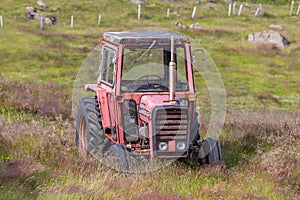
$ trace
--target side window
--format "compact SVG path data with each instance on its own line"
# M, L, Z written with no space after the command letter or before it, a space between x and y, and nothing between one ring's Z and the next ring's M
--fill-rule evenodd
M180 47L177 47L176 50L176 55L177 61L176 65L177 69L177 78L178 80L183 82L187 82L187 79L186 64L185 52L184 48Z
M108 84L112 86L114 83L114 79L116 60L115 51L111 49L106 47L102 47L101 55L102 59L100 64L99 79L100 81Z

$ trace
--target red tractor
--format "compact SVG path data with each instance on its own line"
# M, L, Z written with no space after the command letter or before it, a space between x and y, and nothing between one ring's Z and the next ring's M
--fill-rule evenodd
M181 158L195 159L203 164L211 164L222 160L220 145L217 140L210 138L200 141L198 114L196 110L196 98L193 74L191 47L188 38L180 35L168 32L105 32L101 41L100 63L97 84L85 84L85 90L94 92L94 96L83 97L79 103L76 121L76 141L80 154L85 158L89 153L105 161L114 161L110 164L123 171L129 170L133 158L137 159L160 160L176 159Z

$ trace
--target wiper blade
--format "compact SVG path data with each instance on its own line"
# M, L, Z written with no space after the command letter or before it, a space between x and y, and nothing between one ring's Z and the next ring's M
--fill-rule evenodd
M149 46L147 50L142 53L142 54L138 56L130 66L128 70L129 71L142 57L151 50L156 43L155 39L150 46Z

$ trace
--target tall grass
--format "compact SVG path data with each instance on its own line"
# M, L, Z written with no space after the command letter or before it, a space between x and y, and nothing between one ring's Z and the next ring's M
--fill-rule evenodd
M254 113L234 110L229 116L226 122L224 134L221 139L223 150L225 165L210 167L191 167L182 163L174 163L159 171L142 174L119 173L104 166L92 158L84 160L78 157L74 138L74 125L72 121L62 119L25 122L19 121L13 121L9 124L1 118L0 139L1 144L0 149L1 160L0 169L0 180L2 187L9 190L2 194L10 196L10 191L14 191L14 187L20 188L16 194L23 198L59 198L63 199L98 198L109 199L113 198L130 199L150 198L182 199L205 198L203 199L218 198L234 199L237 195L243 198L264 198L277 199L296 198L299 187L299 168L300 164L299 149L299 114L292 113L267 111ZM273 117L280 115L280 120L273 121Z

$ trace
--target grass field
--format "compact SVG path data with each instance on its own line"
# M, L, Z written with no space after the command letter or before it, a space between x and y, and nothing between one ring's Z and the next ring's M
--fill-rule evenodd
M254 3L244 9L241 17L227 17L228 5L220 1L214 4L201 1L200 5L193 1L183 1L170 3L151 0L142 5L141 21L137 21L137 6L126 0L116 1L101 0L69 1L54 0L47 2L48 7L42 14L57 16L56 25L47 25L44 31L39 29L39 22L25 20L25 4L36 6L36 0L1 0L0 5L0 13L3 17L4 26L0 31L0 199L170 199L300 199L300 42L299 38L300 24L300 16L289 17L289 3L284 2L264 4L264 16L255 18L252 13L259 5ZM122 31L143 27L163 27L188 35L206 49L216 64L223 78L227 96L227 117L220 140L224 159L224 165L209 167L196 167L177 162L155 172L140 174L119 173L104 166L92 159L84 161L78 157L75 142L75 130L73 118L71 117L73 84L82 61L96 45L104 31ZM247 34L268 29L270 24L282 24L285 30L279 30L291 43L286 49L280 50L268 45L259 45L247 42ZM205 135L210 117L210 97L200 73L196 71L195 75L201 118L201 130ZM201 30L184 29L173 25L176 20L187 26L197 22L202 26ZM197 6L196 18L191 19L193 6ZM74 15L74 28L70 27L70 15ZM100 13L102 18L100 27L96 24ZM170 7L170 18L166 17L166 11Z

